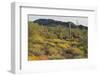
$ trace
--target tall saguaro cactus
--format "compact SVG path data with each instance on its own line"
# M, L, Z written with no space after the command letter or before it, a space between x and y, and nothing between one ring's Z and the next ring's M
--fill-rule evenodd
M69 39L71 39L71 23L69 23Z

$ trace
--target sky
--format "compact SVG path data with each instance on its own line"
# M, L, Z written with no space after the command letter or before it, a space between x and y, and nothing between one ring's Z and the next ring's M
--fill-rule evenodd
M52 19L60 21L67 22L69 21L74 23L78 25L81 24L85 26L88 26L88 17L74 16L54 16L50 15L52 16L48 15L28 15L28 21L33 21L39 19Z

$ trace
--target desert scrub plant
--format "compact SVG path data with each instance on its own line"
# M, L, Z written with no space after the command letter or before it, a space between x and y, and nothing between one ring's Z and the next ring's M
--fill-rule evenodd
M44 35L46 39L56 39L57 38L56 34L54 34L50 32L45 32Z
M78 48L72 48L74 56L75 55L79 55L83 56L84 52Z
M41 55L39 56L40 60L48 60L48 56L46 55Z
M49 55L48 58L49 59L53 60L56 59L64 59L64 56L63 56L59 54L54 55L53 53L53 55Z
M65 40L57 39L48 39L48 41L55 43L66 43L66 41Z
M28 60L30 61L35 60L48 60L48 56L44 55L36 56L32 55L34 56L28 56Z
M45 51L43 50L41 50L36 48L32 48L28 51L30 52L34 55L37 56L41 55L45 55Z
M28 35L31 36L35 34L40 34L41 30L41 25L40 27L37 23L29 22L28 27Z
M56 44L52 42L47 42L46 44L54 47L55 45L56 47Z
M41 44L33 44L32 48L41 49L43 48L43 45Z
M30 61L35 60L40 60L40 57L38 56L28 56L28 60Z
M67 48L68 48L70 47L71 46L66 43L66 44L57 43L57 46L64 49Z
M43 43L44 41L43 37L42 37L37 34L35 34L30 37L29 38L29 42L38 43Z
M56 54L54 55L58 54L58 52L57 48L53 47L48 47L48 48L49 55Z
M28 42L28 48L32 48L33 47L33 43L32 42Z
M74 40L74 41L71 42L71 46L73 47L77 47L79 44L79 42L78 42Z
M69 48L62 50L65 52L64 55L66 58L78 58L79 57L80 58L84 56L84 52L78 48Z

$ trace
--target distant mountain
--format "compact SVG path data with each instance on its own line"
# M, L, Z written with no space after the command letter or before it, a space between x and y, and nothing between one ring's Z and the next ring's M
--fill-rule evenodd
M61 25L67 27L69 27L70 24L72 28L77 28L77 27L81 29L88 29L88 27L86 26L81 25L77 25L72 22L67 22L59 21L51 19L38 19L32 22L37 23L40 25L49 26L54 26Z

